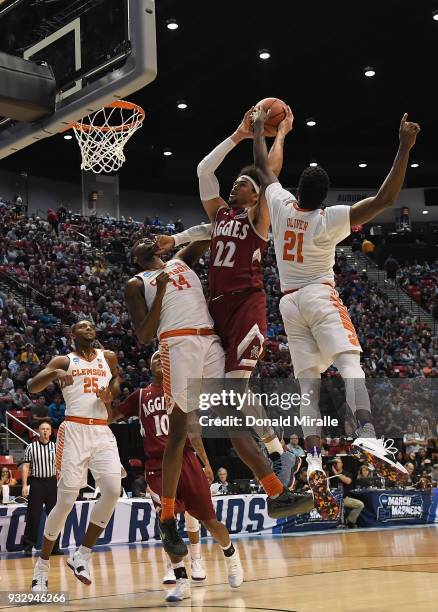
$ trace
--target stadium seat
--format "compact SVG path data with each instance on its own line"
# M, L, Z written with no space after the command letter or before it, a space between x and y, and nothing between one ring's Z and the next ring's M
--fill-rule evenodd
M12 455L0 455L0 466L6 465L8 466L15 465L14 459Z
M30 411L16 410L10 410L10 414L18 419L23 423L27 424L30 422L31 416ZM24 433L26 431L26 427L25 427L13 419L10 419L10 425L11 429L17 434Z

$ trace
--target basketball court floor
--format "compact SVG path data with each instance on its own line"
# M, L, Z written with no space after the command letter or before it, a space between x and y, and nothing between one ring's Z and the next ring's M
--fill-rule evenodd
M436 612L438 608L438 563L436 552L438 545L438 529L431 527L356 531L335 531L330 533L300 536L258 536L236 539L246 574L244 584L238 589L231 589L227 583L222 556L218 547L209 541L202 546L208 577L205 585L192 587L192 598L178 604L166 604L164 600L165 588L161 583L164 566L164 555L160 544L121 545L97 548L92 561L93 584L88 588L76 580L66 565L66 557L53 557L48 590L69 591L70 602L61 609L68 611L107 610L113 612L120 610L160 610L170 607L207 612L237 611L314 612L391 612L399 611ZM31 580L34 560L17 555L1 561L0 590L27 590ZM60 607L38 605L38 610L54 610ZM20 606L21 610L35 610L35 606ZM1 610L13 607L2 603Z

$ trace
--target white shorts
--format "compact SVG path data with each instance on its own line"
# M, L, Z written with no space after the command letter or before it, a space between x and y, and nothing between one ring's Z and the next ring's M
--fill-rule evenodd
M96 482L103 476L113 476L117 478L121 478L123 468L121 464L116 439L109 427L102 425L89 425L68 421L62 423L58 431L56 454L56 463L58 482L62 479L64 485L69 488L78 489L87 486L87 471L90 470Z
M280 310L288 340L294 372L296 377L304 370L317 367L323 373L334 361L335 355L348 351L358 352L362 351L354 326L349 316L347 309L343 304L336 290L329 285L321 284L312 284L286 295L280 301Z
M163 374L163 384L169 415L175 404L185 413L198 409L198 397L202 390L202 379L224 379L225 355L219 337L215 335L204 336L189 335L166 338L160 341L159 348L161 358Z

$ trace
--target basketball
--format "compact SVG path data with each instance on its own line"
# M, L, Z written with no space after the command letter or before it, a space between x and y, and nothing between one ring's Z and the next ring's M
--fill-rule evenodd
M270 97L263 99L256 104L256 106L262 106L267 113L270 109L270 114L267 121L265 125L276 129L281 122L286 116L286 110L287 106L286 103L279 99L274 97Z

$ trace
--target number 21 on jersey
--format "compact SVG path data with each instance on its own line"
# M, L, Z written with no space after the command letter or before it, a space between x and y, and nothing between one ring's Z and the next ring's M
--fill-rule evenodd
M291 230L287 230L284 235L284 239L283 258L284 261L295 261L298 263L303 263L304 259L302 254L303 246L304 233L302 232L297 233Z

